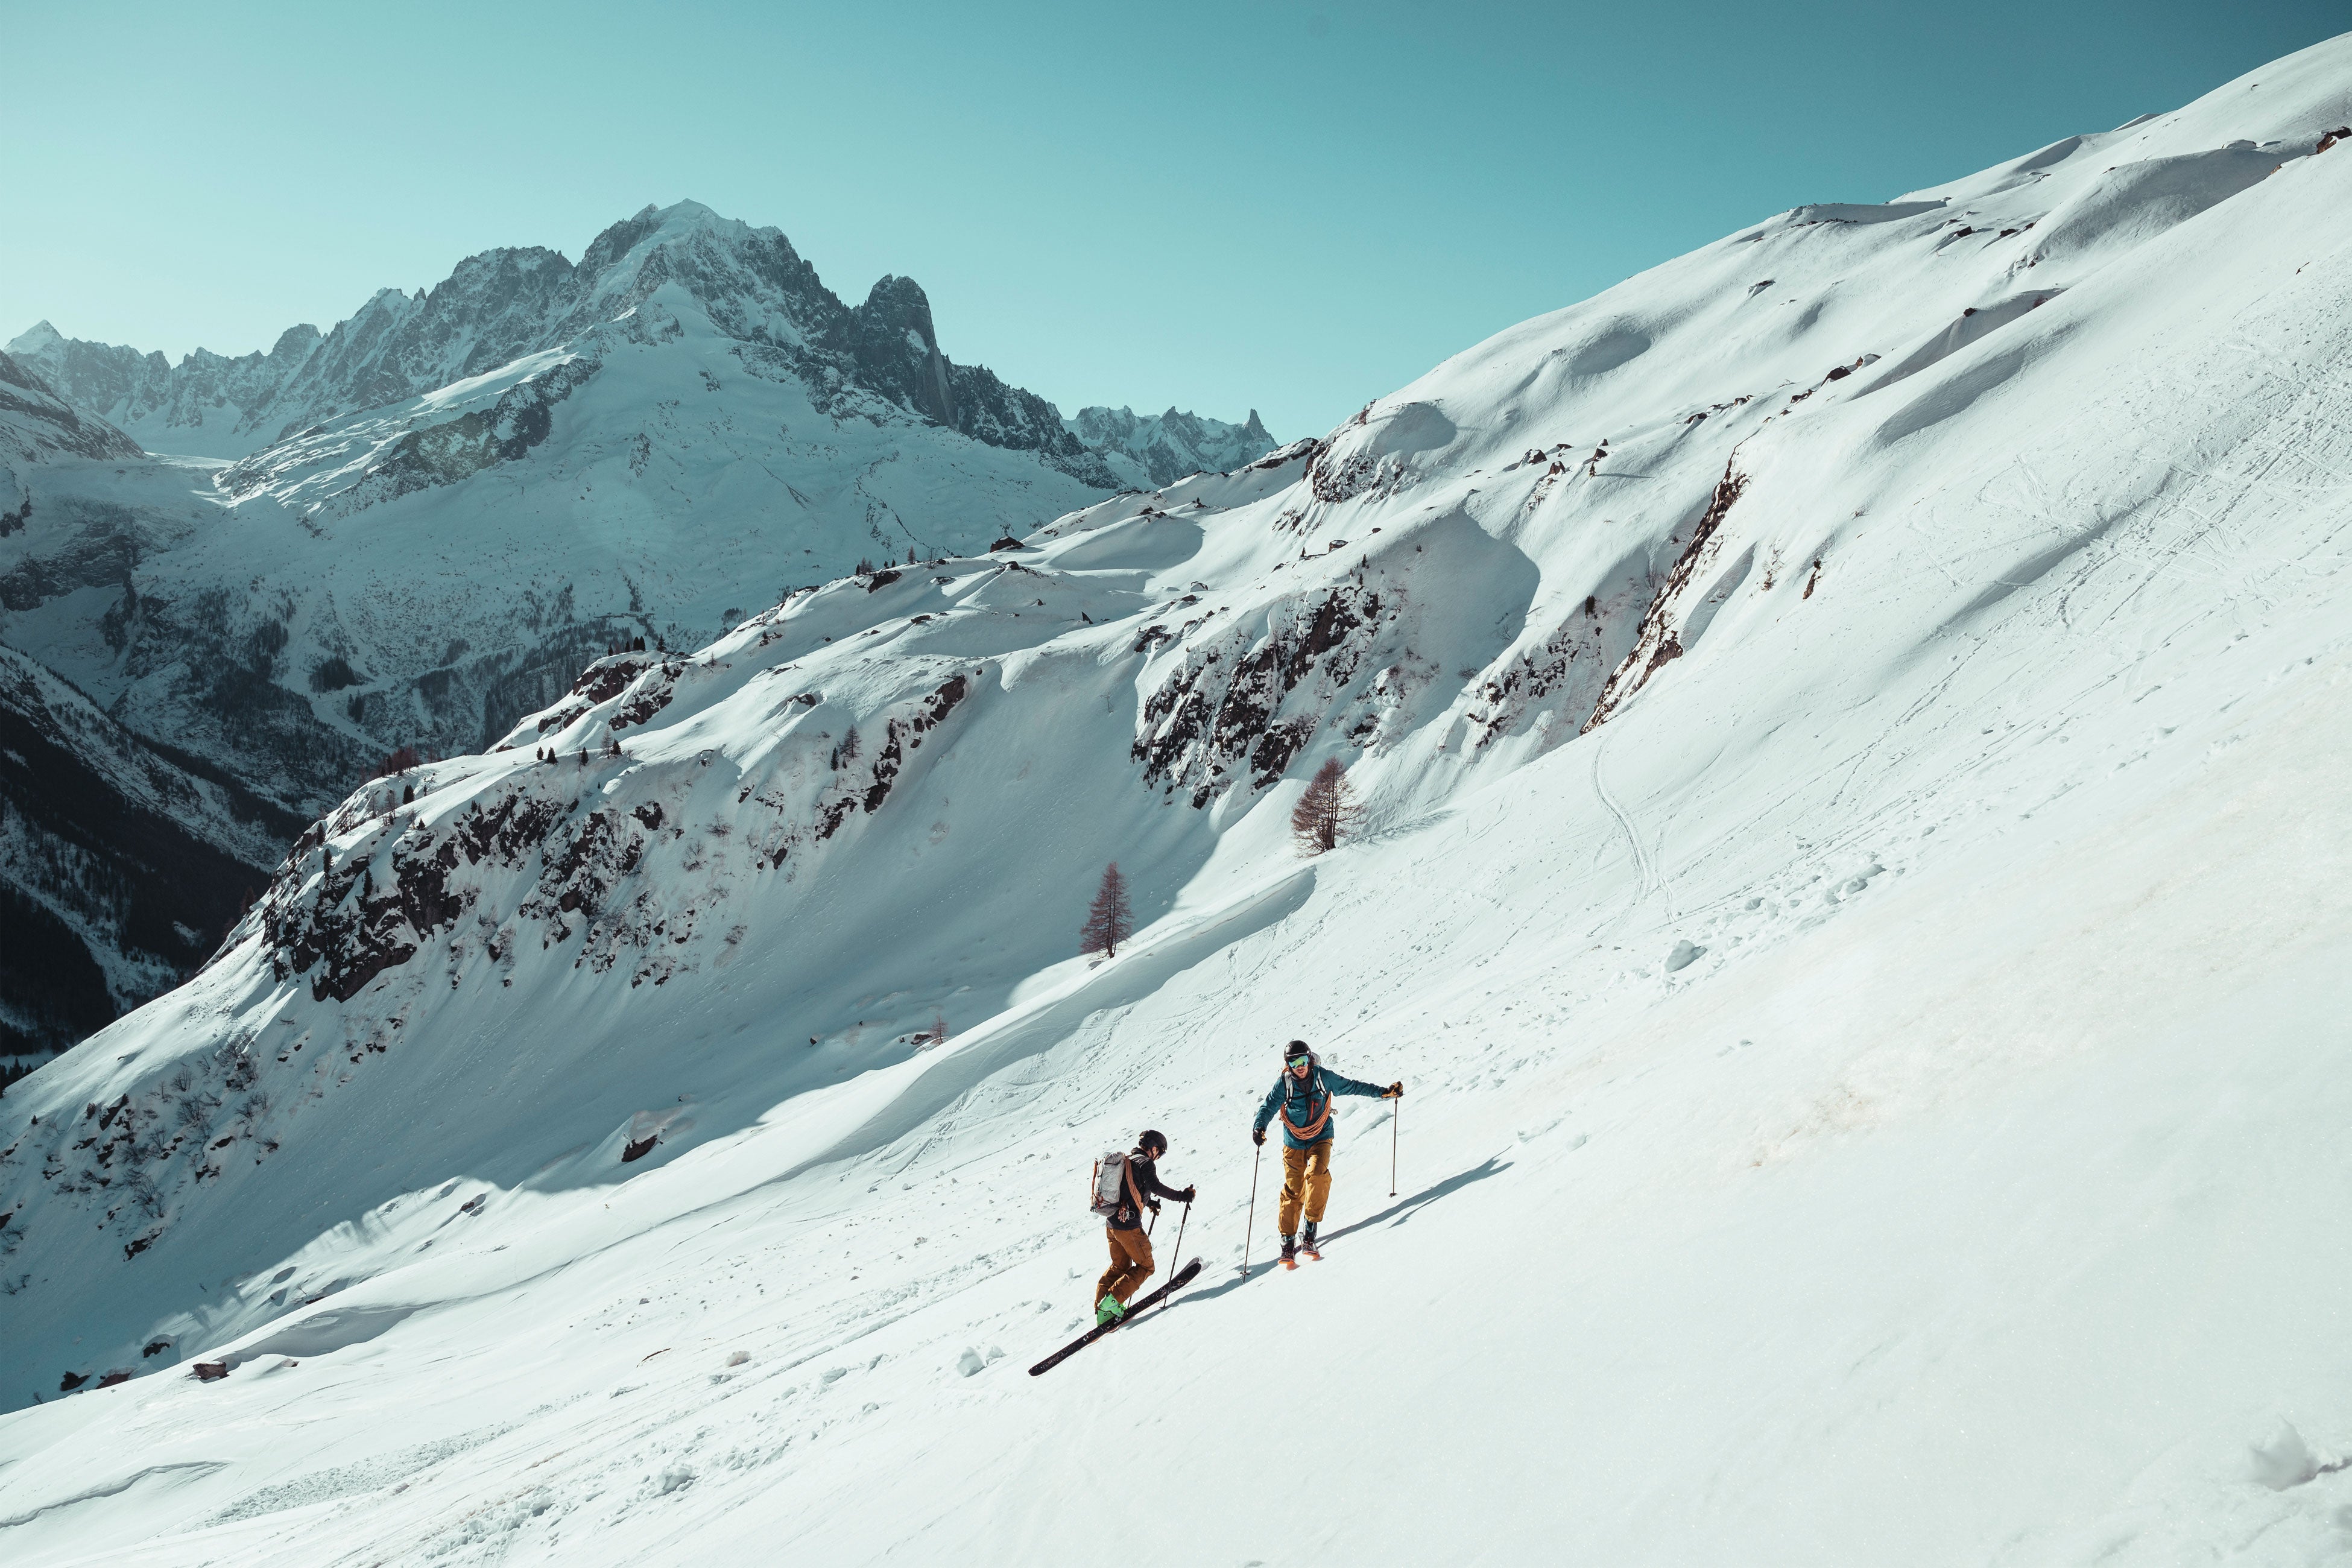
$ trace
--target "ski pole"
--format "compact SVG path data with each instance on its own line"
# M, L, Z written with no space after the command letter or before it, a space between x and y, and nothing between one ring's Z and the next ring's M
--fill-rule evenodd
M1254 1228L1255 1194L1258 1182L1259 1170L1262 1163L1263 1143L1257 1144L1257 1154L1254 1156L1253 1181L1249 1208L1249 1217L1245 1226L1244 1252L1241 1273L1243 1279L1246 1279L1248 1274L1250 1240Z
M1189 1210L1191 1205L1188 1201L1180 1220L1180 1228L1174 1251L1171 1255L1170 1275L1171 1279L1182 1268L1181 1242L1185 1228L1189 1222Z
M1397 1195L1397 1134L1398 1119L1401 1114L1402 1097L1400 1095L1391 1113L1392 1148L1391 1198Z

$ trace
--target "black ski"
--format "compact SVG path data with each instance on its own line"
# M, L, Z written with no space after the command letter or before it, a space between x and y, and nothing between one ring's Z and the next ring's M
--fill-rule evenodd
M1110 1323L1100 1324L1030 1369L1030 1376L1039 1375L1054 1367L1079 1349L1128 1322L1194 1279L1202 1268L1202 1260L1196 1257L1189 1262L1171 1279L1129 1306L1124 1317Z

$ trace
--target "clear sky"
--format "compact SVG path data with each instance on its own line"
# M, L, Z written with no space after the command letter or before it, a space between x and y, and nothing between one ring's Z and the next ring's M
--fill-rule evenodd
M299 320L330 326L382 286L431 286L462 256L498 245L545 244L575 258L597 230L645 205L688 197L784 233L852 303L884 272L913 276L931 296L944 350L1056 401L1186 407L1235 420L1254 405L1283 438L1314 433L1498 328L1565 304L1774 211L1813 200L1880 200L2189 99L2347 26L2346 0L1985 0L1963 6L1889 0L1623 0L1608 5L1255 4L740 4L67 5L0 0L8 84L0 109L0 342L46 316L66 333L165 351L249 352Z

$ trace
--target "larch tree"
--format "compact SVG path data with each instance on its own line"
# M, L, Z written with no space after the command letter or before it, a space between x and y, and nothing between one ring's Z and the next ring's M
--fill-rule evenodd
M1352 832L1362 813L1344 775L1345 770L1337 758L1327 760L1313 776L1293 810L1291 820L1294 839L1301 854L1311 857L1334 848L1343 836Z
M1082 953L1102 952L1106 957L1115 957L1117 946L1133 931L1133 922L1125 882L1115 861L1108 866L1080 933Z

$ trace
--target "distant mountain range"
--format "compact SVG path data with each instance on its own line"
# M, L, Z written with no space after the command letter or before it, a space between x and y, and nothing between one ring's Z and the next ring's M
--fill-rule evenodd
M733 340L789 351L804 378L839 395L844 388L877 394L902 409L992 446L1036 452L1045 463L1107 489L1118 488L1118 467L1160 484L1182 475L1166 469L1192 457L1235 467L1276 445L1255 414L1240 427L1174 410L1141 420L1126 409L1087 408L1066 425L1051 404L981 367L955 365L939 349L927 295L911 278L883 277L858 307L845 306L780 231L728 221L696 202L648 208L599 234L576 265L546 247L500 247L468 258L431 290L379 289L353 316L323 333L308 322L287 328L269 350L230 358L200 348L173 365L163 353L66 337L43 320L6 346L73 406L105 418L152 453L240 458L318 423L397 402L487 373L623 318L667 283L679 283Z
M1091 407L1068 422L1046 399L943 353L925 291L909 278L885 277L854 307L835 296L777 228L756 228L688 201L613 224L574 261L544 247L500 248L469 258L430 290L384 289L332 329L289 328L268 353L183 358L68 338L43 321L0 353L0 641L31 657L133 736L207 765L293 822L319 815L404 745L435 755L478 750L561 694L585 663L627 643L695 647L799 586L841 577L861 563L970 554L1073 508L1192 468L1241 467L1276 444L1263 425ZM0 884L29 888L31 872L0 859ZM92 960L111 974L139 967L112 950Z
M1252 409L1244 424L1238 426L1170 408L1160 416L1139 416L1127 407L1089 406L1065 423L1067 429L1088 449L1099 455L1130 489L1159 489L1198 472L1226 472L1243 467L1279 445Z

